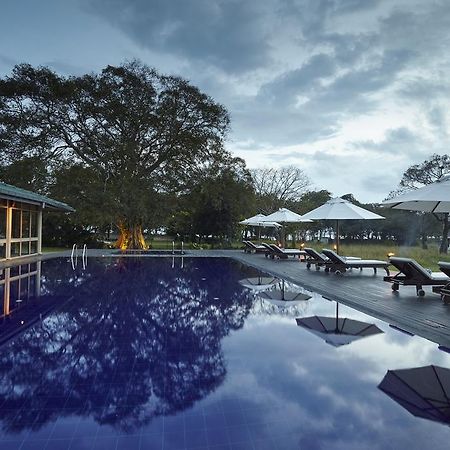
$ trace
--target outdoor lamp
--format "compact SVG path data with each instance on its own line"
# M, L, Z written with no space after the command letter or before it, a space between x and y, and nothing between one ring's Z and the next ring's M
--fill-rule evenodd
M390 252L388 253L387 254L388 259L389 258L396 255L394 254L396 253Z

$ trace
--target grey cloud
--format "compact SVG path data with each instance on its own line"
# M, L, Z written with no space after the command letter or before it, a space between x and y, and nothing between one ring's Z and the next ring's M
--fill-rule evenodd
M170 52L184 58L202 61L231 72L238 72L263 65L267 62L269 52L268 31L270 27L271 0L258 2L207 0L175 0L171 1L161 0L83 0L89 10L99 14L134 38L143 47Z
M328 55L322 54L318 54L311 57L301 68L286 73L274 80L262 86L258 95L259 101L277 105L278 106L285 106L295 104L295 97L298 95L307 94L317 88L320 80L333 74L337 68L333 58Z
M358 149L373 150L377 152L383 152L390 153L402 151L416 147L418 145L423 145L420 136L405 127L400 127L400 128L388 130L384 138L381 142L369 141L361 141L352 143L352 147Z
M299 69L285 74L263 86L254 99L247 99L244 105L235 105L237 112L233 117L238 119L238 130L265 141L282 145L305 143L332 136L337 129L339 122L345 118L368 112L377 107L378 103L366 95L389 86L399 73L413 56L413 51L387 51L372 62L372 66L351 71L336 77L328 86L320 85L320 79L329 76L333 79L337 66L335 61L330 55L317 55L313 57ZM306 103L297 107L296 100L299 95L309 99ZM258 111L252 115L250 111ZM236 120L233 128L236 130Z

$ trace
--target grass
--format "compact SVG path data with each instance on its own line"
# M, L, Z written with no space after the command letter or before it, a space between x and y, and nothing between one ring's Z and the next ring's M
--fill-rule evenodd
M62 247L42 247L42 252L45 253L50 253L55 252L64 251L68 250L68 248Z
M364 259L388 260L388 253L393 253L397 256L402 257L406 257L414 259L421 265L434 271L439 271L438 261L450 261L450 254L445 255L439 253L439 248L437 244L429 244L428 249L425 250L418 246L400 246L392 244L378 244L363 242L362 243L344 244L340 244L340 254L346 256L358 256ZM333 248L333 244L314 243L308 242L308 246L312 247L319 251L325 248Z

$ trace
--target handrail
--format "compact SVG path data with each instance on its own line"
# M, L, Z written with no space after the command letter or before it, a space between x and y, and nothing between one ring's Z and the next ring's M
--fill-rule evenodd
M78 253L77 251L77 247L76 243L74 243L72 248L71 257L70 257L72 269L75 271L75 270L77 263L77 257Z
M83 246L82 257L82 261L83 269L85 269L87 265L87 246L85 243Z

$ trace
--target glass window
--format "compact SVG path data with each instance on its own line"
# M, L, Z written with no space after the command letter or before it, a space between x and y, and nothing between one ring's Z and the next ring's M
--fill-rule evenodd
M0 259L2 259L6 258L6 243L4 242L0 242Z
M31 252L29 252L30 242L22 242L21 249L21 255L27 255Z
M30 211L22 211L22 238L29 238L30 234Z
M19 275L19 267L21 266L13 266L11 267L10 268L10 277L14 277Z
M1 208L0 206L0 239L5 239L6 237L6 233L7 215L7 209L5 208Z
M12 238L20 238L21 236L20 221L21 223L21 211L17 209L13 209L12 212Z
M20 256L20 243L18 242L13 242L15 243L11 243L11 257Z
M30 254L36 254L37 252L37 241L31 241L30 244Z
M30 223L31 233L31 237L36 237L38 236L37 223L37 212L35 211L31 211L30 216Z

